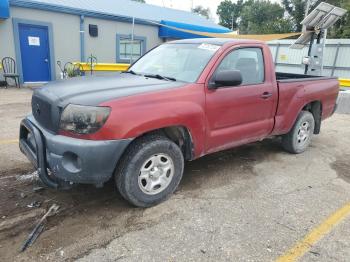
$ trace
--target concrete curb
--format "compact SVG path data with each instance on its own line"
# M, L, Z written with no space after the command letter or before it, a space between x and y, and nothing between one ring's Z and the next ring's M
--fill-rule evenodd
M340 91L339 94L337 102L338 106L336 112L337 113L346 114L350 114L350 90L346 90L344 91Z

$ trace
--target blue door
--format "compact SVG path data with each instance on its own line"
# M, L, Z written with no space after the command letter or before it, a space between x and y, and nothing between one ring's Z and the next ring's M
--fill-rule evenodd
M25 82L45 82L51 80L50 57L49 42L48 31L48 27L44 26L31 25L27 24L19 24L19 30L20 48L22 64L23 80Z

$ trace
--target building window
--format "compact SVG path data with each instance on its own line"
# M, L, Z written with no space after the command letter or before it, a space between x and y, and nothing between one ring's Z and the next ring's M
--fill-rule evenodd
M137 59L145 53L146 49L146 38L138 36L134 36L134 40L132 41L130 35L117 35L117 62L128 63L132 60L133 61L137 60Z
M133 60L139 58L142 54L142 41L140 40L134 40L132 43L132 40L126 39L122 39L119 44L120 50L120 59L131 59L131 55L133 59Z

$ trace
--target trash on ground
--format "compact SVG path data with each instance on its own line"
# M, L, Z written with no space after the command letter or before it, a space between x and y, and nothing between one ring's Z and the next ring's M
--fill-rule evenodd
M45 189L45 188L41 186L37 186L33 188L33 192L39 192Z
M55 204L53 204L45 214L39 221L33 230L28 236L28 237L24 243L23 244L20 251L22 252L26 250L29 246L31 246L42 232L43 232L44 228L44 222L45 222L47 217L56 214L59 208L59 206Z
M41 202L39 201L34 201L26 206L29 208L37 208L41 206Z
M28 181L34 181L39 179L38 172L36 171L33 172L28 174L22 175L20 175L16 177L18 181L23 181L21 182Z

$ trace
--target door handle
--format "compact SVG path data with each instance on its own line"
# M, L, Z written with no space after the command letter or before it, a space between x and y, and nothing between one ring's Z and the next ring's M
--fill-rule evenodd
M266 99L270 98L273 94L269 92L264 92L261 96L262 99Z
M48 61L48 59L43 60L47 63Z

